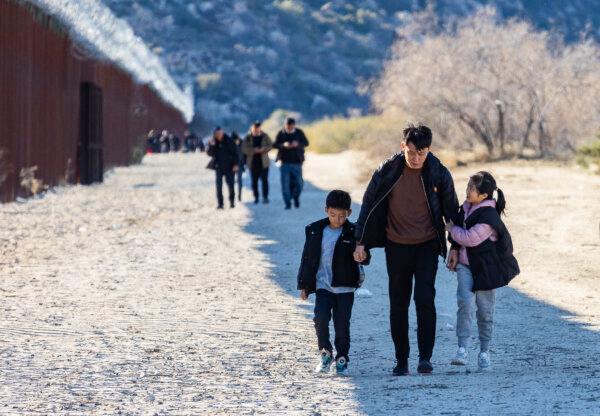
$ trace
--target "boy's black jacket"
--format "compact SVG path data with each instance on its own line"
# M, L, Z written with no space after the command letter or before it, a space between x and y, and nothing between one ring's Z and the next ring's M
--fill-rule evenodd
M486 290L492 290L506 285L520 272L517 260L513 255L513 247L511 237L506 227L495 208L491 207L484 207L476 210L468 217L465 223L466 228L469 229L478 223L489 224L497 233L499 239L495 242L489 239L475 247L466 247L470 268L474 278L473 291ZM461 206L458 218L458 224L463 224L464 218L464 211Z
M356 242L354 238L355 228L355 224L347 220L342 228L342 232L336 243L334 250L332 269L333 274L332 281L332 287L359 287L359 264L353 260L353 253L356 246ZM324 228L330 224L329 219L325 218L308 225L305 229L306 237L300 266L298 274L298 290L304 289L308 293L312 293L316 291L316 276L319 266L321 258L321 247ZM368 256L366 261L361 264L365 265L370 262L370 253L367 251Z
M374 174L363 196L363 202L356 226L355 239L370 248L379 247L384 247L386 243L386 228L388 221L388 202L389 194L402 174L406 164L404 153L399 153L384 162ZM421 176L432 221L437 233L437 237L442 255L446 257L447 249L445 238L445 226L444 219L454 221L459 209L458 199L456 194L452 177L448 170L437 157L429 153L423 166ZM453 248L457 245L451 241Z

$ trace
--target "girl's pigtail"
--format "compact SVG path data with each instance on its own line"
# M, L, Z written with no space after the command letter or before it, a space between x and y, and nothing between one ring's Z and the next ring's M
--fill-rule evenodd
M497 188L496 191L498 196L497 198L496 205L496 209L499 215L500 214L506 214L504 213L506 206L506 202L503 191L499 188Z

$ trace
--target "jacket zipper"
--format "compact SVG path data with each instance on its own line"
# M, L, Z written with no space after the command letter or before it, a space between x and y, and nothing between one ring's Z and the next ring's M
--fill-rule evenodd
M420 176L420 178L425 197L429 213L432 220L432 223L435 229L435 220L433 216L431 208L429 203L427 194L426 190L422 176ZM443 247L441 242L439 238L439 235L437 230L435 230L436 235L436 238L440 247L441 253L443 253Z
M403 175L402 173L399 177L390 188L383 196L373 207L370 211L364 223L360 241L362 244L363 238L364 240L364 235L368 221L371 215L381 202L389 195L400 179Z

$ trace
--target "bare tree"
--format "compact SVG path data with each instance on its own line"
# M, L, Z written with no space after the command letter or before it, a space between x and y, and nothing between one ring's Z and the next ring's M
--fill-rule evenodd
M527 22L512 20L499 25L493 8L485 8L454 26L441 29L435 24L430 10L416 16L413 21L398 31L398 38L393 47L392 58L387 62L382 76L374 88L373 103L382 112L397 110L414 118L431 124L450 145L466 148L476 142L483 146L490 157L505 157L511 154L522 155L528 151L540 157L553 157L564 152L571 152L584 140L592 136L600 127L600 48L591 40L583 40L576 44L566 45L558 41L547 32L534 31Z

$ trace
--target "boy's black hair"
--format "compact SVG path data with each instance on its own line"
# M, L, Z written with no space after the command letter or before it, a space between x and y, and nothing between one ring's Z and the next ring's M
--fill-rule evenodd
M496 181L490 173L486 171L480 171L470 177L470 180L476 189L478 194L487 194L486 200L490 200L493 199L493 194L495 190L497 192L496 209L499 214L503 214L505 210L506 206L506 201L503 193L501 189L497 187Z
M431 147L432 139L432 133L430 128L422 124L415 125L410 122L403 131L403 135L404 141L408 144L409 142L413 143L417 150L420 150L426 148Z
M326 196L326 208L331 208L345 210L349 210L351 207L351 198L349 193L345 191L341 190L333 190Z

